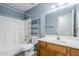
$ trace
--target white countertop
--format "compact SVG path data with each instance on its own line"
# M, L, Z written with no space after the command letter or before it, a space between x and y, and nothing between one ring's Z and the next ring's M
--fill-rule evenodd
M74 40L66 39L62 39L58 40L54 37L55 38L51 37L46 37L38 39L39 40L51 43L58 44L60 45L69 47L79 49L79 40Z

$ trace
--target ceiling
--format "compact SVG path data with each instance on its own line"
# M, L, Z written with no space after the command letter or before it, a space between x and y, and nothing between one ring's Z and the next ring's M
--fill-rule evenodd
M37 3L6 3L4 4L10 7L14 8L22 12L24 12L28 10L37 5Z

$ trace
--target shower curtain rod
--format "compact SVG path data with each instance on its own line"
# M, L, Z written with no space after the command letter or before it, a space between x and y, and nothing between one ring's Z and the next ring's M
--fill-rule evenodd
M27 16L33 17L31 16L33 15L25 14L21 11L16 9L17 8L12 8L12 7L5 5L7 4L1 3L0 4L2 6L8 8L12 10L14 10L18 12Z

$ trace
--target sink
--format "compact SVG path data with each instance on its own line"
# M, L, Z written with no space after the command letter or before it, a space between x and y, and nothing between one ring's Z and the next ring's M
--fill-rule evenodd
M79 46L79 41L69 41L68 44L72 45Z
M45 41L53 43L57 43L66 44L67 42L63 40L59 40L55 39L51 38L53 39L47 39L43 41Z
M68 42L61 40L51 40L55 42L55 41L59 43L63 43L66 44Z
M79 45L79 40L76 40L64 39L59 40L65 42L69 45L76 45L74 46Z
M27 51L33 48L34 44L32 43L28 43L30 44L23 44L22 47L23 51Z
M79 40L66 39L62 39L56 40L58 39L50 37L46 37L42 39L41 40L53 43L65 44L68 45L79 45L78 42L79 44Z

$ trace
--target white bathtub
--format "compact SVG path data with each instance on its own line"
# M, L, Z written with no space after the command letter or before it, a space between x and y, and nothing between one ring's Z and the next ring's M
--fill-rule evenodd
M22 45L20 45L8 46L4 45L6 46L0 46L0 56L13 56L21 52L22 50Z

